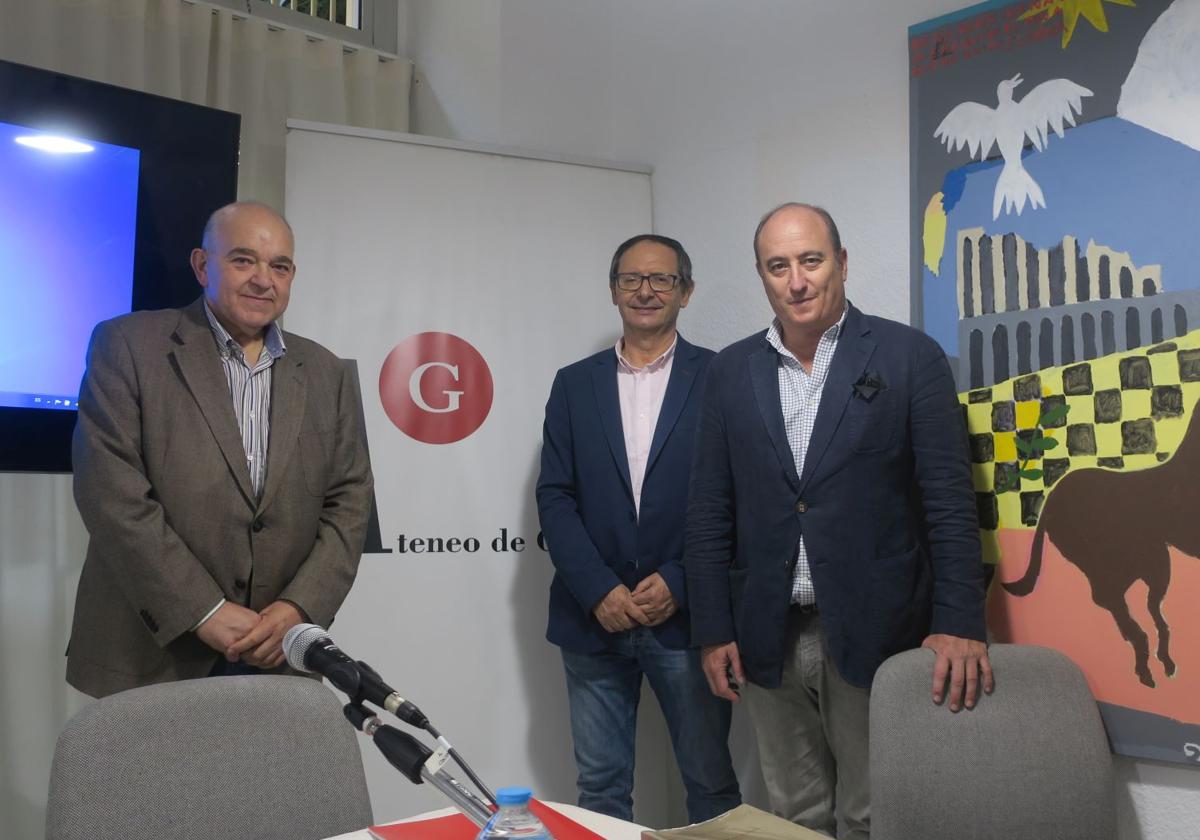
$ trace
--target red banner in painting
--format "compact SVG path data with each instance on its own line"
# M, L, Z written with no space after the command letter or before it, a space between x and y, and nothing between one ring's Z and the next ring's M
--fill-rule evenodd
M951 22L910 37L910 78L916 78L996 50L1015 51L1050 38L1060 38L1064 29L1061 15L1050 16L1042 13L1047 6L1046 0L1027 0Z

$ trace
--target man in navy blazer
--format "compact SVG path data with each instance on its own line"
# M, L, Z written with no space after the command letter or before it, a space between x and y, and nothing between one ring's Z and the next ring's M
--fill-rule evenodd
M547 403L537 500L541 524L555 571L550 593L547 639L560 647L565 667L581 807L631 821L636 714L643 674L649 680L666 720L686 790L689 820L703 821L737 806L741 801L727 746L731 706L709 693L696 650L689 648L687 600L682 562L684 523L695 426L711 351L687 343L675 330L679 311L686 306L694 288L690 259L678 241L657 235L640 235L618 246L609 269L610 292L623 322L623 336L614 346L558 371Z
M934 340L907 326L864 314L846 302L847 254L830 214L810 205L786 204L765 215L755 235L756 266L776 317L770 328L722 350L710 366L696 446L687 524L686 565L694 644L702 647L703 666L713 694L735 701L744 695L755 727L771 808L785 818L840 837L869 837L867 733L869 689L875 670L891 654L922 645L937 652L932 701L973 707L979 688L993 689L985 642L983 570L964 428L949 363Z

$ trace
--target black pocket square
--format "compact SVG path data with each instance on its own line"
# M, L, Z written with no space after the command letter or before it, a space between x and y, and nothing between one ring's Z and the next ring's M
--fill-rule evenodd
M853 387L855 395L869 403L878 393L886 388L886 386L881 376L876 371L867 371L854 383Z

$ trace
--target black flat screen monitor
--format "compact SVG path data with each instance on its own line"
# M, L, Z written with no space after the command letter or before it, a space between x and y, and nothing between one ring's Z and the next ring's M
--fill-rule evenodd
M181 306L195 299L200 291L188 263L188 253L198 244L203 225L210 211L236 199L239 115L0 61L0 471L69 472L70 442L88 339L97 322L134 310Z

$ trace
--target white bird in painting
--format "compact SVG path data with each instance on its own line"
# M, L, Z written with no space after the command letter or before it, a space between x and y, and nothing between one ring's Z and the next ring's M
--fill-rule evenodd
M1082 114L1081 98L1093 95L1092 91L1065 78L1049 80L1035 87L1019 102L1013 100L1013 90L1024 81L1019 73L1010 79L1002 80L997 87L998 106L994 109L972 101L960 103L949 112L934 132L935 138L944 142L948 150L955 151L965 146L982 161L996 143L1004 162L996 185L993 202L993 219L998 218L1002 206L1006 212L1021 213L1028 198L1031 208L1045 207L1045 200L1040 187L1023 167L1021 158L1026 136L1039 152L1045 148L1050 130L1062 138L1065 124L1075 126L1075 113Z

